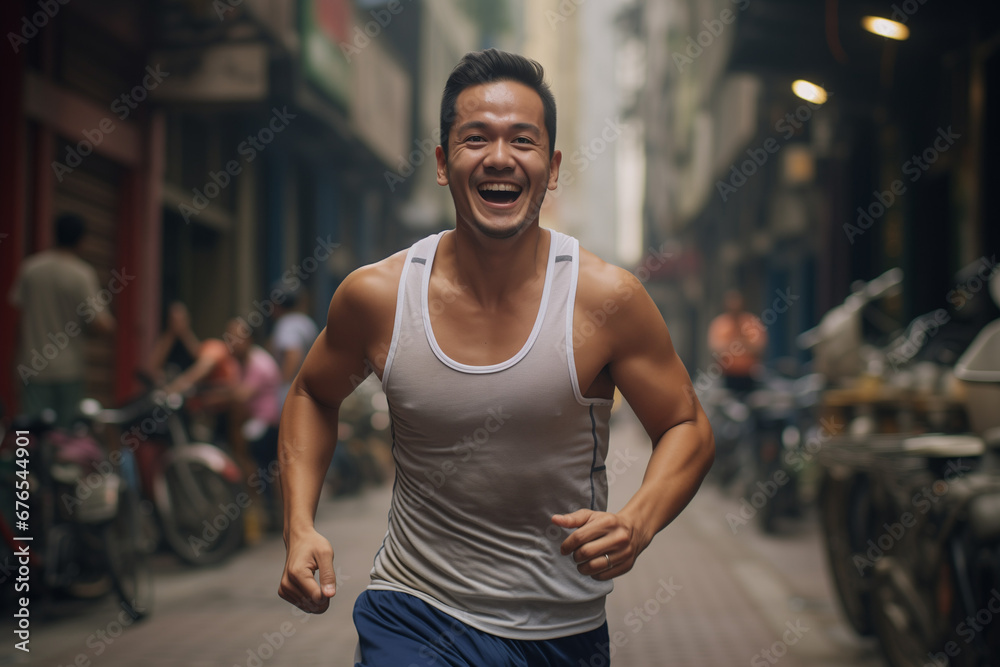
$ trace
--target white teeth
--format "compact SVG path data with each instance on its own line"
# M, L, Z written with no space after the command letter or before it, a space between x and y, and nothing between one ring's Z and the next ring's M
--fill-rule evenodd
M499 192L502 191L517 192L521 192L521 187L515 184L499 183L487 183L479 186L479 190Z

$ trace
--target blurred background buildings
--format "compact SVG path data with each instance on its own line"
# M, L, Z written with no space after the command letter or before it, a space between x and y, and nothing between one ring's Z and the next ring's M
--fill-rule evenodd
M199 336L220 335L228 317L266 313L272 285L300 280L308 287L311 314L321 322L336 284L350 271L454 223L450 197L433 179L440 96L446 76L465 52L491 46L522 52L543 63L559 104L558 146L564 154L561 184L543 209L542 223L578 236L586 248L637 273L657 301L690 372L710 361L703 339L728 287L742 288L750 310L761 315L783 294L796 296L791 307L769 322L770 357L798 355L793 338L849 292L851 283L899 265L906 271L905 295L890 305L901 322L947 304L957 269L995 252L1000 243L997 204L989 194L997 179L1000 78L998 5L973 0L873 2L858 0L256 0L21 0L2 4L2 103L0 113L0 291L6 294L23 258L53 244L51 220L60 212L80 212L91 226L83 253L106 285L115 271L136 276L109 304L121 324L114 340L90 342L89 393L112 404L134 391L133 372L148 354L169 302L186 301ZM0 353L9 372L0 386L3 403L16 406L16 310L0 301ZM860 23L866 14L894 18L910 30L909 40L896 41L867 32ZM791 83L800 78L822 86L829 97L823 105L794 96Z

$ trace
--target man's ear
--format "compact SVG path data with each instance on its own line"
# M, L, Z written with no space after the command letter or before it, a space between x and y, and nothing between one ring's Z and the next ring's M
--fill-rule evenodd
M438 145L435 149L435 154L437 165L436 170L437 176L436 178L438 185L445 186L449 184L447 172L447 158L441 145Z
M558 180L560 165L561 165L562 155L561 151L555 150L550 160L550 173L547 188L550 190L555 190L558 185Z

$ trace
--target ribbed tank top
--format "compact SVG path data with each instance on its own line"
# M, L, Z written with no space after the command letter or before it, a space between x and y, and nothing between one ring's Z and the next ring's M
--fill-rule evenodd
M578 384L572 346L573 311L579 264L579 245L575 239L552 230L543 291L534 326L522 349L507 361L487 366L471 366L451 360L436 342L428 311L447 304L428 304L429 277L442 232L417 242L408 252L400 280L392 339L381 383L389 402L396 474L386 536L374 562L369 589L407 592L478 630L513 639L544 640L593 630L605 621L605 598L614 585L580 574L571 556L559 554L560 543L573 531L552 525L550 516L583 508L606 511L608 426L612 400L584 398Z

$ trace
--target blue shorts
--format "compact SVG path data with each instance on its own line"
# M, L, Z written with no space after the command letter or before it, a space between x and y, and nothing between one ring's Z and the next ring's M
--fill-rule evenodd
M555 639L534 641L509 639L485 633L464 624L414 596L394 591L365 590L356 600L353 616L359 637L359 653L355 667L606 667L610 664L608 623L592 631Z

